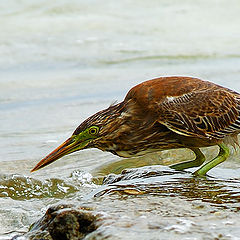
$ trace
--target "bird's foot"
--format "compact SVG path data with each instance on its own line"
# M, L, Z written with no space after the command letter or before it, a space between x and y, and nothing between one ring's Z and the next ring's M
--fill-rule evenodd
M189 168L201 166L204 162L205 161L205 157L204 155L199 148L193 148L195 149L190 149L195 153L196 157L194 160L189 161L176 164L170 165L169 167L176 170L183 170Z
M220 150L218 156L216 157L212 160L204 165L192 174L195 176L205 176L208 171L219 164L223 162L229 157L230 153L230 151L228 147L223 143L221 143L220 145L219 143Z

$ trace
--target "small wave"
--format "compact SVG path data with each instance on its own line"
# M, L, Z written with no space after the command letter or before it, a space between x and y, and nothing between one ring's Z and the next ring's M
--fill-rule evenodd
M15 200L23 200L35 198L62 198L67 196L77 191L78 191L78 187L61 179L55 178L47 179L43 181L25 176L13 174L14 175L0 175L0 197L9 197Z

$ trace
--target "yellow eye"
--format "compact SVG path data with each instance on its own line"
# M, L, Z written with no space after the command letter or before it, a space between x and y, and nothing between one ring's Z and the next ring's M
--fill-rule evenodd
M99 129L97 126L93 126L89 128L89 134L94 135L96 135L98 133Z

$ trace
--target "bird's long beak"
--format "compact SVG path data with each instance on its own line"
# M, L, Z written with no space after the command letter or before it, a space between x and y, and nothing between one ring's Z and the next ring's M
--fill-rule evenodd
M77 141L75 141L73 137L71 137L68 139L62 144L54 150L48 155L39 162L31 171L32 172L33 172L42 168L46 166L64 156L73 152L83 149L87 144L87 142L83 142L79 144Z

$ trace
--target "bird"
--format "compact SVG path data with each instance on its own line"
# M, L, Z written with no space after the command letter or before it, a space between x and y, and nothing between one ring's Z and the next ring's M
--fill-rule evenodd
M125 158L144 155L150 153L167 150L181 148L186 148L192 150L195 155L194 159L168 166L171 168L180 171L190 168L199 167L193 174L195 176L205 176L209 170L226 160L230 155L230 146L234 147L239 146L237 135L240 133L240 94L232 90L208 81L193 77L177 76L164 76L145 81L131 88L122 102L113 104L107 108L94 114L81 123L67 140L39 162L30 172L33 172L44 167L62 157L68 154L81 150L89 148L97 148ZM217 156L205 164L206 159L200 148L213 146L219 145L219 152Z

